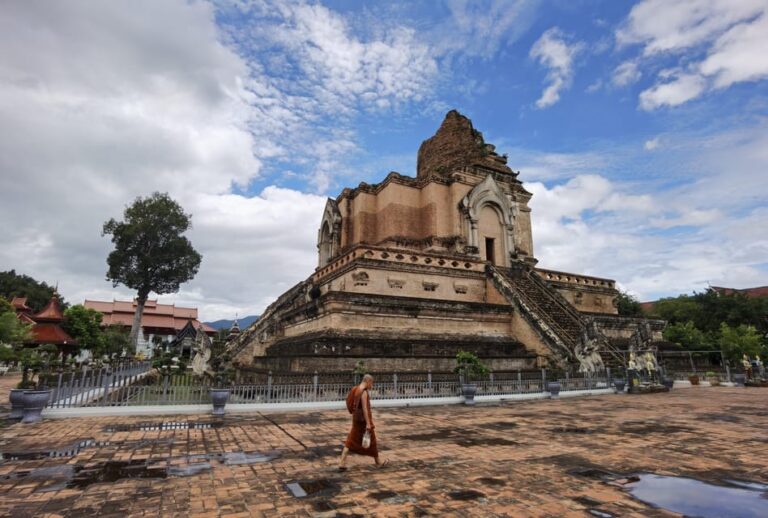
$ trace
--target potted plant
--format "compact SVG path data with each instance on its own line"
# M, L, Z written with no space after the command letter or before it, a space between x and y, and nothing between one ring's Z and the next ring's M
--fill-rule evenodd
M206 371L206 375L212 380L212 384L209 389L209 393L213 406L212 415L219 416L225 415L225 406L231 394L231 388L234 371L228 367L228 359L225 355L217 355L211 363L211 369Z
M624 379L620 378L616 378L613 382L614 388L616 393L622 393L624 392L626 383Z
M559 398L559 393L561 389L561 383L558 381L548 381L546 384L546 388L550 395L550 399L555 399Z
M466 405L475 405L474 399L477 389L476 381L482 376L487 374L489 370L474 353L464 351L460 350L456 356L456 360L457 364L454 370L454 372L459 374L460 380L462 387L462 394L465 399L464 401Z
M56 345L46 344L29 353L22 362L22 383L26 382L29 388L22 393L22 423L27 424L36 423L42 420L42 411L48 403L51 392L43 380L41 383L41 371L45 374L49 371L51 363L59 353ZM33 382L34 375L38 375L38 383ZM32 376L28 377L31 370Z
M720 379L718 375L714 372L710 371L706 373L706 379L710 384L712 386L716 386L720 385Z
M23 415L23 393L27 390L35 388L35 382L29 379L29 367L25 361L29 353L22 350L14 350L13 360L22 366L22 378L15 388L10 390L9 397L9 401L11 405L11 411L8 418L15 419L21 419Z
M699 377L697 374L693 374L688 376L688 378L692 386L693 385L699 385Z

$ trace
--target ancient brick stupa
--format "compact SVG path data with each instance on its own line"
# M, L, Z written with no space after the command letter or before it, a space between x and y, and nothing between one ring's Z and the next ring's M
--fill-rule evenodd
M336 199L329 199L321 216L318 234L318 267L310 277L287 291L268 307L260 319L228 344L236 365L279 371L312 372L351 371L360 359L370 371L450 371L459 349L476 352L494 370L526 369L555 364L594 367L610 348L608 341L626 340L636 328L636 321L618 317L614 301L617 294L613 280L536 268L531 227L530 195L515 173L465 116L451 110L434 136L423 142L419 150L416 178L392 172L379 184L344 189Z

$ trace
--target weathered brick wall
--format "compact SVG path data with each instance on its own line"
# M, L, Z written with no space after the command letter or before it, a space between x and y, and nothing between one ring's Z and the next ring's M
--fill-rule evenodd
M470 120L452 109L446 116L442 124L434 136L424 141L419 148L417 162L417 177L421 178L432 173L449 173L457 168L482 160L484 155L484 143L482 134L474 129Z
M448 112L440 127L434 136L424 141L419 148L417 160L417 178L427 177L431 174L447 175L459 168L471 165L482 165L503 172L512 172L505 164L506 160L495 153L492 146L485 143L481 132L474 129L471 121L455 110Z

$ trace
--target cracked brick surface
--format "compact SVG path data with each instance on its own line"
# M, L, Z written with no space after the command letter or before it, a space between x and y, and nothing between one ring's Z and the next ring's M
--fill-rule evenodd
M351 457L347 473L334 470L350 422L346 411L228 415L220 422L210 416L112 417L47 420L37 425L5 424L0 431L0 449L6 457L0 464L0 515L5 516L474 516L589 516L590 508L618 516L675 516L633 499L623 488L589 476L589 468L619 475L640 472L689 476L711 481L736 478L768 484L768 470L764 457L755 454L768 448L768 389L701 388L644 396L620 395L482 405L373 410L383 455L392 463L377 470L369 458ZM297 481L310 494L297 499L286 486Z

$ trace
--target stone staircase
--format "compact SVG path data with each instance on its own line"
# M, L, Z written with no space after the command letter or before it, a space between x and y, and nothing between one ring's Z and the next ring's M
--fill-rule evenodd
M588 323L587 319L570 303L526 265L521 263L510 268L501 268L488 264L487 273L496 287L508 300L521 309L522 316L544 335L552 350L562 362L578 362L574 351L580 344ZM605 364L613 368L623 368L623 357L605 340L599 352Z

